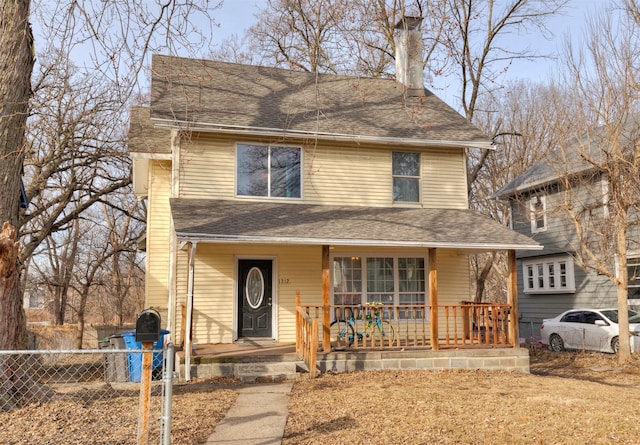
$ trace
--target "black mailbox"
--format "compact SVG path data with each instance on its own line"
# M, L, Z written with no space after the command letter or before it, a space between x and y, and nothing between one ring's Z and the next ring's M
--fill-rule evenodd
M159 313L153 309L147 309L142 312L139 315L136 322L136 342L157 342L160 337L160 321L161 321Z

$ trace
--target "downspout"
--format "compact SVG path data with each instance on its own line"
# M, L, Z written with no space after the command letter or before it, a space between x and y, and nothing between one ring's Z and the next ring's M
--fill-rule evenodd
M177 271L177 239L173 220L170 216L169 227L170 238L169 255L169 283L167 309L167 329L170 333L171 342L176 343L177 334L173 328L176 324L176 301L177 281L176 277ZM179 196L179 176L180 154L179 134L176 130L171 130L171 184L170 197L174 198Z
M197 243L193 242L189 242L188 271L187 298L187 308L185 332L185 337L184 341L185 349L185 381L191 381L191 353L192 343L191 339L192 333L192 315L194 299L194 283L195 269L194 265Z

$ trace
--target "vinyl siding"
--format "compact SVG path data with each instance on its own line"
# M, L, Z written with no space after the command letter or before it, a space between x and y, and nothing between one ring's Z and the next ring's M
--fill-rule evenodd
M217 244L198 244L196 253L194 286L193 337L195 343L229 343L233 341L234 319L234 308L237 297L236 281L237 271L236 258L266 258L274 260L273 304L277 306L278 329L272 333L281 342L295 342L295 301L296 291L300 291L303 304L317 304L321 299L321 247ZM178 266L178 307L186 302L187 280L187 254L181 253ZM181 317L178 317L177 330L181 332Z
M149 185L147 227L146 268L145 307L155 307L161 309L167 309L169 270L170 218L169 200L171 183L171 163L167 161L151 161L149 167Z
M295 342L295 295L299 290L303 305L320 306L322 302L321 247L297 246L273 246L218 244L198 244L197 249L195 267L193 324L194 330L194 343L228 343L234 341L234 308L237 296L236 283L236 258L269 258L274 260L275 267L274 282L274 303L277 307L278 328L274 335L280 342ZM460 255L455 251L443 250L438 252L438 288L439 304L456 304L469 298L468 264L466 255ZM186 301L187 279L187 251L180 251L178 263L178 308ZM417 250L409 251L396 249L384 251L369 249L368 254L425 254ZM181 318L179 314L176 328L181 333ZM440 319L440 329L444 330L445 319ZM177 342L182 341L178 333ZM358 251L363 255L368 252Z
M524 197L521 201L512 202L513 229L528 236L544 245L544 251L518 252L517 270L521 337L525 339L540 335L540 326L544 318L551 318L569 309L584 307L603 307L616 305L616 295L614 286L607 278L590 271L586 271L574 263L575 293L537 294L524 292L523 261L572 254L578 248L574 224L563 211L564 194L554 189L546 192L547 230L532 234L529 218L528 197ZM592 204L601 194L604 189L601 180L596 180L587 187L582 186L572 191L572 195L569 199L575 211L583 202ZM604 206L595 206L591 213L596 220L603 215Z
M361 145L347 147L343 145L322 143L301 143L304 165L302 191L302 202L311 204L385 206L395 205L392 201L391 153L395 149ZM181 142L180 197L227 199L235 199L235 140L227 138L217 138L211 135L196 135ZM434 208L467 208L465 151L461 149L429 149L422 150L421 166L422 170L422 206ZM292 203L300 201L291 199ZM420 151L414 149L405 151Z

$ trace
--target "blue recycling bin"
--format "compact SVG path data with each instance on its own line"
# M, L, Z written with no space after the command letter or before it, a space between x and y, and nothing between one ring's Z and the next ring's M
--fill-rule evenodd
M132 382L141 382L142 364L142 353L129 353L128 356L129 380ZM142 342L136 342L136 330L133 331L127 331L120 334L123 338L127 349L138 350L142 349ZM162 368L163 359L163 355L162 351L153 352L152 369L154 371ZM153 349L163 349L164 343L164 336L170 332L164 329L160 331L160 336L157 342L154 342Z

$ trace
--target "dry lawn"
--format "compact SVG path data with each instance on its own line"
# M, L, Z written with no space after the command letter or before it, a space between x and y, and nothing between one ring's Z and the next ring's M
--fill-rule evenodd
M531 375L516 373L476 371L381 371L344 374L325 374L314 380L304 380L296 383L290 399L288 420L283 444L610 444L640 444L640 415L637 408L640 397L640 364L632 363L619 367L613 355L574 353L553 353L544 351L532 356Z
M636 362L618 367L615 356L606 354L554 353L544 351L532 355L531 374L473 371L381 371L322 375L315 379L304 378L294 384L289 405L289 414L283 444L508 444L640 444L640 415L637 408L640 397L640 364ZM135 444L138 407L138 393L120 394L106 402L96 401L85 403L57 400L8 412L0 412L0 444ZM240 383L231 379L216 379L175 385L172 412L172 445L203 444L235 400ZM158 422L152 422L151 438L158 438Z

